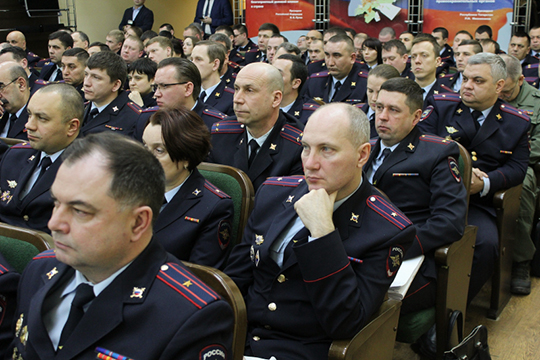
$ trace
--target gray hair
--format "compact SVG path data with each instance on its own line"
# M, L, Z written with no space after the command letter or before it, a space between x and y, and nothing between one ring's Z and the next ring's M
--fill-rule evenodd
M501 54L500 57L502 58L506 65L507 74L507 78L509 78L513 80L514 81L518 81L519 78L522 74L522 67L520 61L515 57L511 55L505 54Z
M502 58L498 55L487 53L482 52L474 55L469 58L467 65L481 65L486 64L490 65L491 69L491 75L493 78L493 82L495 83L500 80L506 80L507 76L507 68L505 63Z

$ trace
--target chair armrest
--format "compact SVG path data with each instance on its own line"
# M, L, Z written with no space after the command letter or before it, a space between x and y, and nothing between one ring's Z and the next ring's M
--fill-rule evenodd
M349 359L360 360L369 359L392 360L394 345L401 306L401 301L390 299L384 301L380 308L373 316L371 321L350 340L337 340L333 341L329 350L328 360L338 360Z

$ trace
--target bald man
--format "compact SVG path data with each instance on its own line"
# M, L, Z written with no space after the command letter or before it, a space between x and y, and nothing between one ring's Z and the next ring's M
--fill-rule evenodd
M16 138L24 140L28 140L25 125L28 120L28 113L26 109L30 96L30 90L28 77L24 69L18 63L9 61L4 63L0 64L0 111L3 115L0 121L0 137Z
M242 170L248 174L256 190L269 176L276 176L299 175L303 174L300 155L302 150L300 140L304 126L297 119L280 111L284 85L282 76L277 68L265 63L252 63L241 69L236 78L233 105L236 116L214 123L211 129L213 149L209 157L210 162L233 166Z
M22 48L26 53L26 57L28 61L28 66L31 70L40 59L40 57L27 49L26 46L26 40L25 36L22 32L18 31L13 31L8 34L6 38L6 42L10 43L12 46L16 46Z

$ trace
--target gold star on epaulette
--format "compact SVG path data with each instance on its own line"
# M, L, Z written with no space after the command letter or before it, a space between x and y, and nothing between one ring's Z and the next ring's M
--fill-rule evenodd
M276 150L276 148L277 144L271 144L270 146L270 150Z
M191 281L189 280L188 280L182 284L183 286L188 287L192 285L193 285Z
M300 111L295 111L294 114L294 116L300 116Z
M193 192L193 193L196 197L200 192L201 194L201 190L197 189L196 188Z
M411 143L408 144L410 145L406 146L411 150L412 150L416 147Z
M356 86L356 82L351 82L351 86Z
M216 97L219 97L220 95L220 93L216 93Z
M440 93L436 90L434 90L434 94L438 94Z
M119 110L117 106L114 106L113 109L114 112L117 112Z
M358 223L359 215L352 213L351 216L350 221L355 221L353 222Z
M463 111L460 107L456 112L459 114L461 114Z
M230 81L230 79L226 79L226 82L229 83Z
M287 203L291 203L294 198L294 197L293 195L289 195L287 200L286 201Z
M499 114L496 115L496 116L498 120L501 120L502 118L503 117Z

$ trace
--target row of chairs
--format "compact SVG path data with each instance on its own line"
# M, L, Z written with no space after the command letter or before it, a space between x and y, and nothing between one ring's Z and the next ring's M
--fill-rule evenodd
M441 359L447 347L449 313L459 309L465 316L467 302L466 298L477 230L475 226L467 225L462 239L450 245L439 248L435 256L438 267L438 278L437 299L435 308L422 311L400 319L401 302L387 298L368 324L352 339L334 341L330 347L329 359L392 359L394 349L388 344L393 344L397 337L399 341L413 342L436 322L437 329L437 359ZM496 319L510 298L510 280L512 261L512 244L519 205L520 186L499 193L495 197L500 240L500 255L492 282L492 297L488 317ZM248 218L253 206L254 192L251 182L245 173L233 167L217 164L203 163L197 168L208 180L231 196L233 200L235 213L233 223L232 246L240 241ZM184 262L191 270L230 303L234 311L235 321L233 352L233 359L241 360L243 356L247 329L247 314L242 295L232 280L222 272L210 267ZM0 251L17 271L21 272L28 261L39 252L52 248L51 236L42 232L20 228L0 223ZM460 170L468 194L472 170L472 162L467 150L458 144L460 148Z

